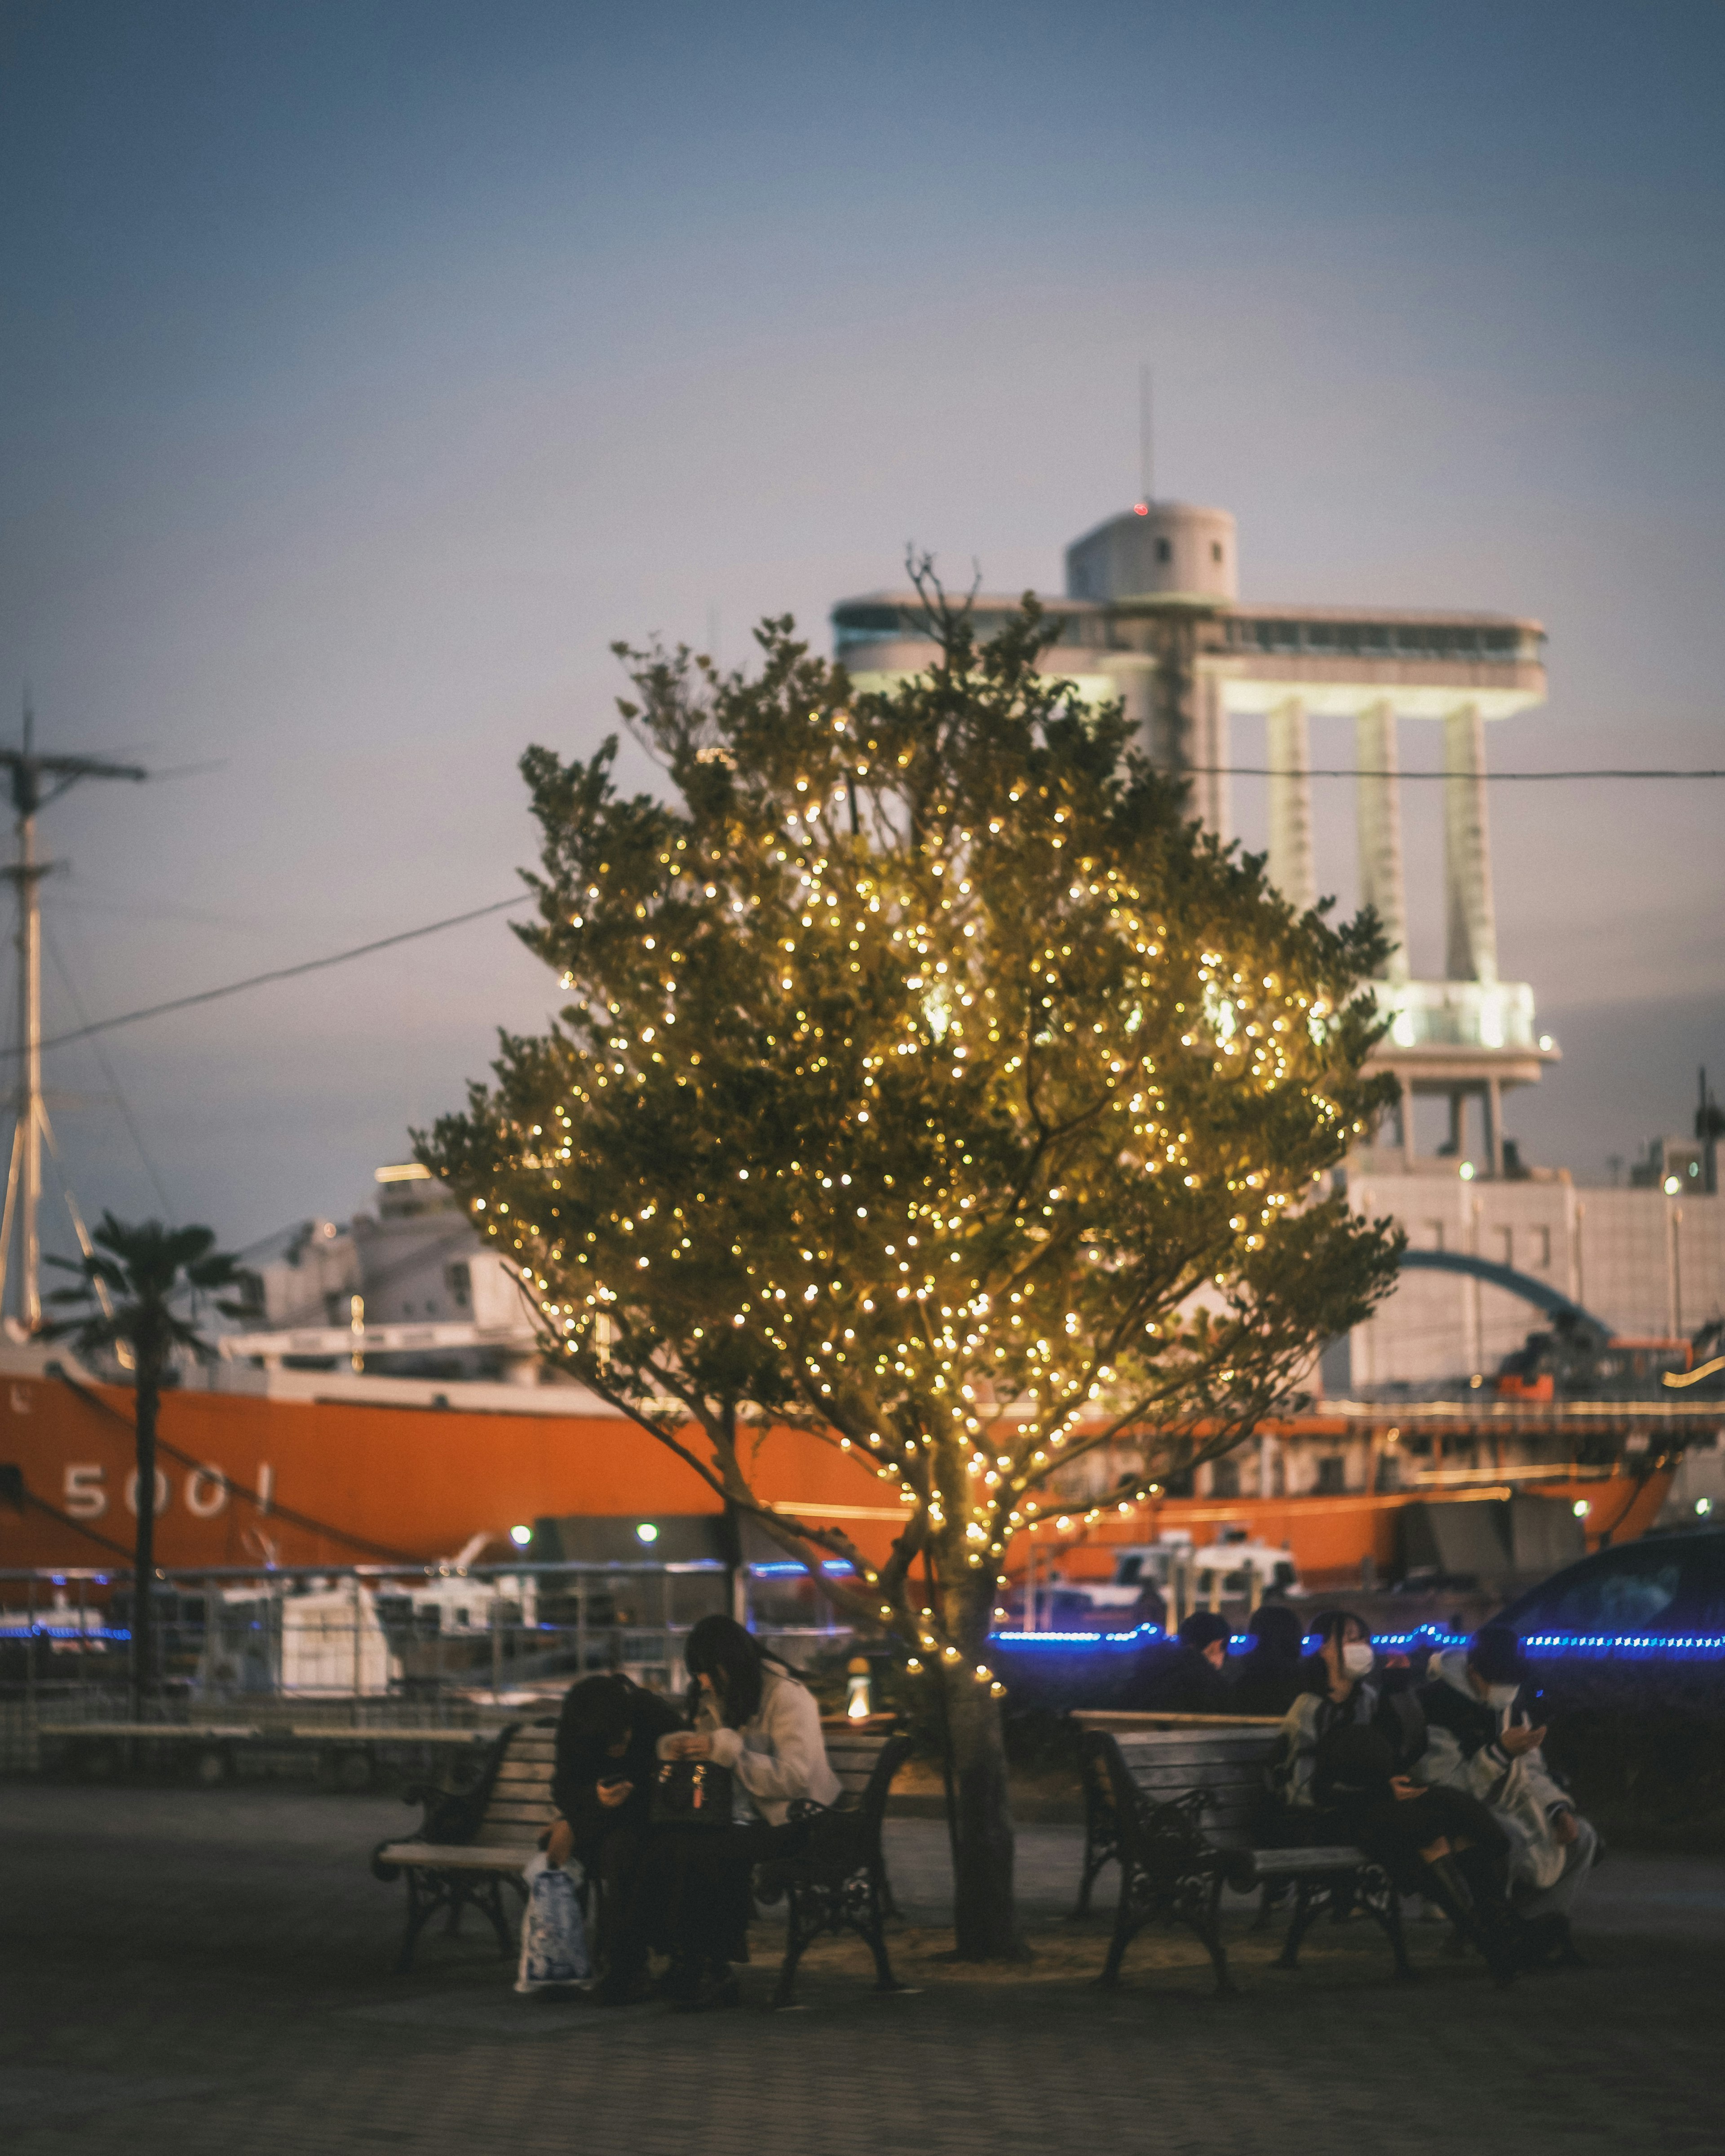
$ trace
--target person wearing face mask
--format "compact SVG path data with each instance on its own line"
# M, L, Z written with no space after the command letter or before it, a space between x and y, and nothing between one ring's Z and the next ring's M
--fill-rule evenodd
M1450 1650L1434 1658L1428 1681L1416 1694L1429 1727L1427 1748L1414 1772L1424 1784L1464 1791L1488 1806L1510 1840L1512 1904L1526 1918L1554 1920L1562 1959L1574 1959L1568 1936L1569 1920L1599 1851L1599 1835L1544 1763L1542 1748L1546 1731L1517 1710L1526 1673L1518 1638L1507 1626L1489 1625L1464 1649Z
M1351 1612L1333 1609L1315 1620L1320 1650L1308 1664L1308 1688L1287 1712L1271 1770L1271 1792L1280 1799L1289 1842L1353 1844L1374 1859L1404 1892L1417 1892L1439 1905L1482 1953L1500 1984L1512 1981L1524 1956L1507 1902L1508 1839L1489 1810L1464 1790L1430 1789L1411 1779L1410 1769L1426 1743L1424 1722L1412 1695L1404 1691L1387 1698L1373 1676L1375 1651L1363 1623Z
M1378 1708L1380 1691L1372 1680L1376 1656L1363 1623L1350 1611L1331 1609L1318 1613L1312 1624L1319 1641L1318 1653L1301 1665L1303 1688L1286 1711L1270 1772L1271 1792L1291 1815L1290 1826L1313 1824L1311 1816L1318 1809L1314 1778L1318 1745L1330 1731L1341 1725L1369 1726Z

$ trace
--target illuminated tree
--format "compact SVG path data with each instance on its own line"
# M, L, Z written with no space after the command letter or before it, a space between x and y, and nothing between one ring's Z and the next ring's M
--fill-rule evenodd
M495 1079L419 1145L521 1274L550 1358L632 1417L805 1563L847 1558L855 1571L830 1589L939 1676L952 1737L958 1807L957 1950L970 1958L1017 1950L1004 1752L987 1636L1014 1535L1052 1511L1050 1478L1091 1450L1129 1435L1145 1466L1126 1499L1234 1445L1301 1376L1320 1342L1360 1321L1393 1279L1395 1243L1322 1186L1385 1094L1362 1070L1378 1021L1359 985L1383 955L1376 923L1295 916L1245 858L1187 822L1181 794L1139 757L1119 709L1089 710L1034 664L1053 634L1033 599L986 645L924 575L940 657L925 676L867 696L794 639L788 618L762 625L759 674L725 675L686 651L627 652L637 698L620 709L666 772L668 798L615 793L614 738L586 762L532 748L522 762L543 840L537 924L519 932L558 973L569 1003L549 1035L503 1039ZM765 1419L845 1451L898 1491L905 1527L877 1568L839 1528L773 1512L755 1494L749 1423Z

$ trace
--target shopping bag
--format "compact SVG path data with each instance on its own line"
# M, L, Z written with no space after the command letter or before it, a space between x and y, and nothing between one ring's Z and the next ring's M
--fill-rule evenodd
M529 1892L522 1917L519 1967L514 1989L522 1994L586 1983L591 1974L583 1917L576 1887L566 1871L554 1866L542 1851L531 1859L521 1873Z

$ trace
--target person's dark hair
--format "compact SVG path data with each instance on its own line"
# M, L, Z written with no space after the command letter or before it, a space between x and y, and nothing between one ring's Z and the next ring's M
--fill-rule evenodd
M1193 1612L1183 1620L1178 1628L1178 1636L1182 1645L1200 1651L1218 1641L1226 1641L1231 1637L1231 1625L1219 1614L1206 1610Z
M573 1743L581 1749L603 1750L622 1741L632 1725L634 1685L619 1671L591 1676L576 1681L566 1696L562 1725Z
M725 1725L739 1728L754 1717L761 1705L763 1670L769 1664L785 1675L796 1678L799 1674L762 1646L744 1627L728 1616L714 1614L697 1620L685 1643L684 1660L691 1681L690 1699L691 1712L701 1704L700 1676L712 1677Z
M1522 1681L1526 1675L1519 1638L1509 1626L1489 1624L1476 1634L1468 1647L1467 1660L1473 1669L1487 1684L1503 1684Z
M1346 1629L1350 1624L1357 1628L1363 1640L1369 1644L1373 1637L1371 1628L1354 1611L1337 1606L1322 1610L1314 1616L1310 1628L1318 1639L1321 1645L1332 1641L1339 1645L1343 1643Z
M1291 1607L1282 1603L1263 1604L1250 1618L1246 1630L1255 1643L1251 1653L1269 1661L1292 1666L1302 1658L1303 1628L1300 1619Z

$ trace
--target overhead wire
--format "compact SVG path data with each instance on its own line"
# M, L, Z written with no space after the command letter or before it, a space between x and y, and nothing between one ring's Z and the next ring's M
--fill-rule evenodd
M92 1023L47 1039L39 1044L44 1052L138 1022L211 1003L261 986L307 975L513 908L526 901L526 893L314 959L275 969L239 981ZM0 1060L14 1060L23 1051L16 1046L0 1051Z
M292 966L273 969L222 986L94 1022L43 1040L44 1052L116 1029L210 1003L262 986L301 977L506 911L526 901L527 894L521 895ZM1266 778L1392 778L1416 781L1478 778L1491 783L1608 780L1697 781L1725 779L1725 767L1684 769L1674 767L1604 767L1538 771L1451 772L1319 766L1300 772L1269 767L1183 764L1177 768L1184 774ZM22 1051L14 1045L0 1051L0 1060L13 1060Z
M1556 781L1697 781L1725 779L1725 768L1599 767L1517 771L1496 769L1451 771L1439 769L1315 767L1301 770L1266 767L1180 764L1175 769L1194 775L1245 776L1260 778L1386 778L1399 781L1481 780L1487 783L1531 783Z

